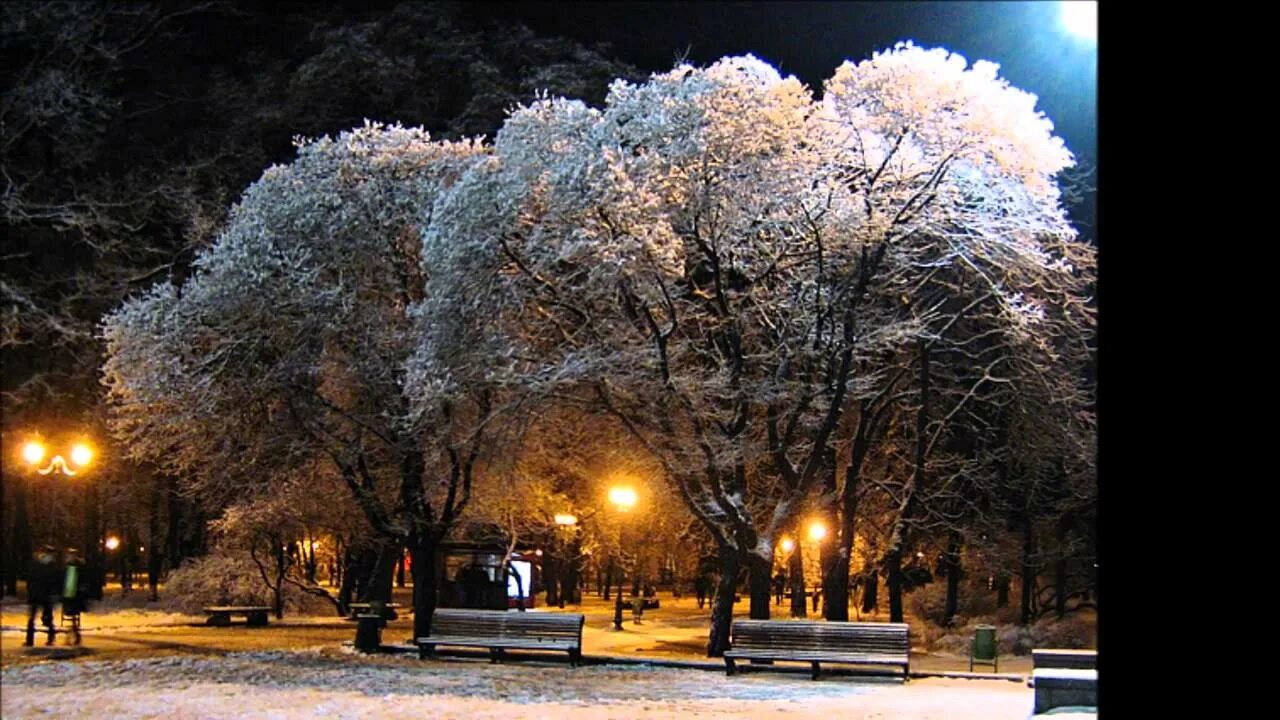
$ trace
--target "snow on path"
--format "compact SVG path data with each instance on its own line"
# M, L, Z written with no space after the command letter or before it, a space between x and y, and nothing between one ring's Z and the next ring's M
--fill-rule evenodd
M39 662L4 669L1 708L4 718L62 716L200 718L357 718L380 717L487 718L719 718L723 717L876 718L1024 719L1030 714L1032 695L1023 685L1009 682L926 679L904 683L837 676L814 682L801 675L753 672L731 678L713 672L639 666L570 667L527 663L490 665L483 661L450 660L422 662L411 656L361 656L317 647L311 650L234 653L223 657L183 656L100 662Z

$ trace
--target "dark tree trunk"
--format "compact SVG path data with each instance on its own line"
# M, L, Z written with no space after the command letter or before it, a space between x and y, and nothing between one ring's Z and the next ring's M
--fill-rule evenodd
M1011 579L1008 575L1002 572L996 576L995 583L997 594L997 608L1004 608L1009 606L1009 600Z
M393 596L392 589L395 568L399 557L402 553L402 546L398 541L386 539L379 546L370 579L361 598L365 602L376 601L391 602Z
M740 567L740 559L736 549L722 546L719 550L719 564L720 576L712 605L711 624L707 653L707 657L721 657L729 647L729 643L734 601Z
M947 577L947 586L944 613L944 622L947 627L952 626L958 607L958 600L959 582L961 573L960 560L960 537L958 531L952 530L950 534L948 546L945 558Z
M414 618L413 634L415 638L429 636L431 627L431 622L437 600L436 544L429 541L413 541L411 545L412 563Z
M873 568L866 576L864 587L861 611L863 613L871 613L877 610L878 606L878 597L879 575L878 570Z
M1068 593L1067 582L1067 554L1070 547L1070 527L1072 520L1069 513L1063 515L1057 525L1057 557L1054 564L1054 603L1055 615L1057 619L1062 619L1066 613L1066 604Z
M1034 547L1033 525L1029 513L1023 519L1022 526L1023 542L1022 547L1020 615L1020 624L1026 626L1030 624L1033 616L1032 601L1032 590L1034 583L1035 568L1032 563Z
M772 558L766 560L753 552L747 554L749 593L749 618L754 619L766 620L770 618L772 570Z
M789 580L792 594L790 609L790 615L794 618L807 618L807 608L805 592L804 567L802 548L802 543L797 539L789 560Z
M575 537L571 550L571 557L563 563L564 573L561 590L562 594L562 600L575 604L581 604L581 568L582 558L580 538Z
M362 553L349 545L344 548L343 558L340 571L341 577L338 594L339 611L345 615L348 611L353 597L358 597L356 585L356 580L359 576L359 566Z
M553 548L547 548L542 557L543 568L542 581L545 591L545 603L549 607L561 604L560 593L560 583L562 575L560 558Z
M283 578L287 570L289 561L284 546L282 537L275 536L271 538L273 545L273 557L275 561L275 582L272 588L274 601L274 614L277 619L283 619Z
M850 463L846 470L845 481L840 498L841 504L838 553L830 575L830 586L827 590L826 618L831 621L848 621L850 600L849 593L850 584L849 579L854 541L860 469L866 454L865 429L860 421L859 433L855 440Z
M160 515L162 507L167 505L168 485L165 477L160 475L153 475L151 501L149 510L150 514L148 522L148 539L147 543L150 548L147 561L148 584L150 593L149 600L154 602L158 600L158 591L159 577L162 571L167 538L162 540L161 535L161 519Z
M84 536L85 556L85 594L89 599L101 600L103 596L104 561L103 557L104 549L101 543L101 520L98 482L87 482L84 493L86 506Z
M401 550L396 562L396 586L400 588L404 588L406 584L405 557L403 550Z
M890 622L900 623L904 622L903 603L903 579L901 567L901 552L898 548L887 553L885 560L890 609Z

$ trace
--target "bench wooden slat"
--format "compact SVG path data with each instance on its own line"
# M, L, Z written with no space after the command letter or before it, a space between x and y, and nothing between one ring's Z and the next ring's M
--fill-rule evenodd
M501 611L441 609L433 615L431 636L415 639L420 649L420 657L425 658L438 645L484 647L498 653L505 649L568 651L572 663L576 665L581 653L581 636L585 618L579 614L526 613Z
M731 648L724 654L728 674L733 674L735 658L811 662L815 680L822 662L849 664L893 665L902 667L905 675L909 675L910 642L908 625L901 623L880 623L748 620L740 620L733 623L731 631Z

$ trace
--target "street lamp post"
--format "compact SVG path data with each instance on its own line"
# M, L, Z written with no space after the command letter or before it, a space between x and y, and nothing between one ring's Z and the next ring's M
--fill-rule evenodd
M23 461L38 476L60 475L66 478L75 478L84 474L94 459L95 454L91 446L82 441L75 442L65 449L66 455L56 452L45 462L51 450L41 441L33 438L23 445L21 453ZM83 502L85 507L84 550L83 556L88 566L85 580L91 594L100 598L101 587L97 575L98 564L96 520L96 503L91 484L85 483ZM61 549L65 544L62 529L58 521L58 484L54 483L49 494L50 501L45 531L46 539ZM26 525L29 535L30 525L24 496L21 522Z
M609 500L619 514L619 560L617 594L615 600L614 630L622 630L622 622L623 602L622 598L625 573L621 567L622 543L626 515L637 502L637 493L629 487L614 487L609 492Z

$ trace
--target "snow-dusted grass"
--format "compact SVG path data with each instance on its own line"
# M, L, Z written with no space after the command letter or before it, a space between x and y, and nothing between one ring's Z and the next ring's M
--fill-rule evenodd
M897 681L840 677L814 682L801 677L757 672L730 678L712 672L642 667L597 666L576 668L532 662L497 665L458 659L422 662L411 656L363 656L326 647L292 651L233 653L222 657L180 656L115 661L47 662L7 667L2 674L5 690L0 708L5 718L81 715L91 707L94 717L269 718L463 717L472 718L758 717L763 716L867 718L1025 718L1030 713L1033 695L1023 685L1000 681L918 680L904 685Z

